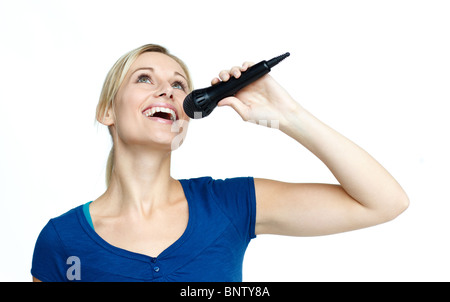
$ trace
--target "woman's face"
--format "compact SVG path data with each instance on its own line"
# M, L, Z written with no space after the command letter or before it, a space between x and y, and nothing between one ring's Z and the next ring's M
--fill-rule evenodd
M188 92L187 77L180 65L174 60L165 54L154 52L147 52L140 55L129 69L117 94L112 119L113 134L124 143L129 145L156 146L172 150L178 148L186 134L189 118L183 110L183 102Z

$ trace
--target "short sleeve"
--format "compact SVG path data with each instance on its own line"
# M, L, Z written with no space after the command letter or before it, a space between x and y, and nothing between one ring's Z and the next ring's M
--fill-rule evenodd
M67 257L62 245L61 240L51 220L50 220L40 233L36 242L33 256L31 274L33 276L41 281L48 282L67 281L66 275L67 267L66 262L68 257Z
M254 179L251 177L241 177L237 178L230 178L223 180L213 180L211 188L211 193L221 209L234 225L244 240L248 242L252 239L256 237L255 231L256 215L256 201L254 183Z

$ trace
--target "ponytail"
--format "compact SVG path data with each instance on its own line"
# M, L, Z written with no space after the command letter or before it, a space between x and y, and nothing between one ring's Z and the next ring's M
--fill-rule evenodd
M109 154L106 167L106 186L109 187L112 173L114 166L113 168L114 160L114 146L112 146L110 151Z

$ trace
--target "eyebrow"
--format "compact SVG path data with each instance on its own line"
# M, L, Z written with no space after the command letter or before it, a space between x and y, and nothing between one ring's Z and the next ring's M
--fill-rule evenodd
M132 74L136 73L137 71L144 70L150 70L151 72L155 72L154 68L150 67L143 67L139 68L133 71ZM175 70L174 75L178 75L182 77L187 81L187 78L182 74L176 71Z
M187 81L187 78L185 76L180 73L175 71L175 73L173 74L178 75L182 77Z

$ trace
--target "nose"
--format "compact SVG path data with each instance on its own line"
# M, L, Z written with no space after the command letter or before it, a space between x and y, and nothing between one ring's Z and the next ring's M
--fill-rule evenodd
M173 88L171 85L167 84L166 84L164 85L163 85L157 90L156 95L159 97L165 97L169 99L173 99Z

